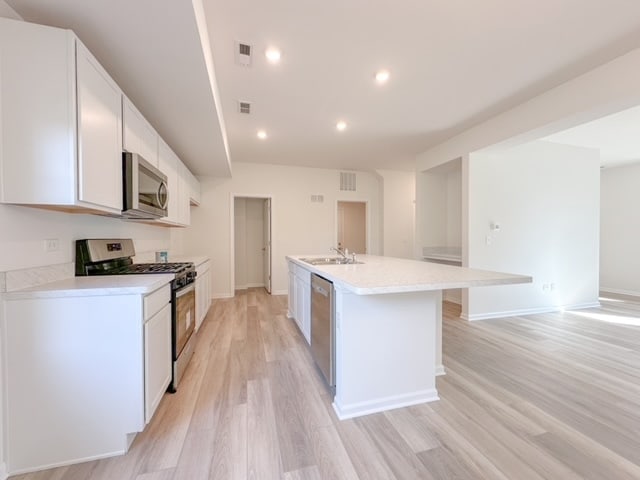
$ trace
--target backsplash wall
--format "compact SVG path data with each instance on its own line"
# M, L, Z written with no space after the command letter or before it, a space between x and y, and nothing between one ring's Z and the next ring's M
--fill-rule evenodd
M180 254L178 247L182 242L180 233L172 233L174 229L95 215L67 213L21 206L0 205L0 272L71 263L75 260L74 243L76 239L87 238L133 238L137 255L136 261L150 260L156 250L169 250L170 254ZM59 248L56 252L46 252L45 239L57 239Z

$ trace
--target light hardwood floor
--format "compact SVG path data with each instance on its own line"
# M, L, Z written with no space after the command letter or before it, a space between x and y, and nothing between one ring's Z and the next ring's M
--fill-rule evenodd
M597 479L640 479L640 303L604 301L601 309L528 316L470 323L455 318L459 313L453 304L444 304L444 364L448 374L437 379L440 401L340 422L333 413L329 395L293 322L286 318L286 297L271 297L258 289L241 292L233 299L216 301L199 333L196 353L177 394L165 396L151 424L139 435L127 455L14 477L21 480L73 480L326 479Z

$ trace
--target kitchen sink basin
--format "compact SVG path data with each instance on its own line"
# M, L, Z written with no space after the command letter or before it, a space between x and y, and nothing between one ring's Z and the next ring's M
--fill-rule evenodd
M355 262L351 259L347 259L340 257L323 257L319 258L301 258L300 260L306 263L313 265L336 265L357 264L361 264L364 262L355 261Z

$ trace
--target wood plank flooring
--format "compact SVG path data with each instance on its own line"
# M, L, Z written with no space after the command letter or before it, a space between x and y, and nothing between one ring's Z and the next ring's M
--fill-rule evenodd
M457 318L459 312L454 304L444 304L444 364L448 375L437 378L440 401L340 422L331 408L331 399L293 321L286 318L286 297L270 296L260 289L249 289L230 299L215 301L198 335L196 354L177 393L164 398L151 424L137 437L128 455L12 477L17 480L127 480L272 479L299 480L349 479L509 479L640 479L640 303L603 299L603 308L554 314L544 314L468 323Z

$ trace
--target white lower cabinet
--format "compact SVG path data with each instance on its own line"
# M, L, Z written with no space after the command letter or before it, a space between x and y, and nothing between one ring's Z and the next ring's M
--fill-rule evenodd
M12 474L79 462L126 452L135 433L143 430L164 392L171 363L170 340L170 289L167 285L146 296L117 294L113 295L7 298L4 302L3 335L2 339L5 356L5 443L7 471Z
M288 276L289 276L288 291L288 309L287 316L290 318L295 318L295 272L291 271L292 265L291 263L288 268L290 268Z
M196 320L195 329L198 330L205 318L211 305L211 284L210 261L208 260L196 267L197 274L196 279Z
M310 343L311 325L310 298L311 294L310 279L310 275L309 271L298 267L293 263L289 261L289 316L293 318L308 343Z
M144 330L145 360L145 423L149 423L171 380L172 372L171 331L171 305L167 304L164 308L149 319L145 321Z

